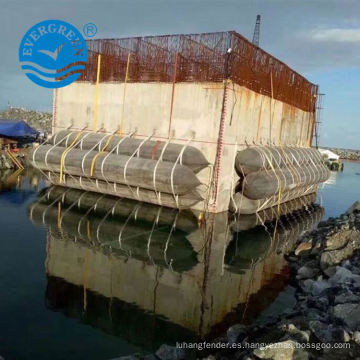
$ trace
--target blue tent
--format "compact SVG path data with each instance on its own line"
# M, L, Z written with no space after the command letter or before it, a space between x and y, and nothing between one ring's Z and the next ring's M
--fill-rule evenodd
M38 134L38 132L27 124L26 122L22 120L0 119L0 137L21 138L31 138L35 139Z

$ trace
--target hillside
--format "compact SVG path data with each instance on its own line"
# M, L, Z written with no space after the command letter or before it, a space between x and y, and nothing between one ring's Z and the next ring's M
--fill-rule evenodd
M29 125L39 131L44 132L51 133L52 114L51 113L32 110L23 108L18 108L12 107L7 109L0 112L0 118L13 119L22 120L26 121Z

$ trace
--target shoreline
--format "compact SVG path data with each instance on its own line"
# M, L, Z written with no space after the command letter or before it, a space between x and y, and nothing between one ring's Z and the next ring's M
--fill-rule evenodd
M327 149L331 151L340 156L340 160L356 161L360 161L360 150L352 150L337 148L326 147L323 149Z

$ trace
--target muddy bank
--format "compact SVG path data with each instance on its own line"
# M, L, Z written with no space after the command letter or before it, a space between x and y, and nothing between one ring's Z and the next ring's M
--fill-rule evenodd
M122 359L170 360L175 359L241 359L245 360L256 359L272 359L276 360L297 359L360 359L360 203L356 202L344 215L320 223L317 229L304 234L299 240L292 251L286 255L291 271L290 287L295 295L295 301L278 316L265 318L262 323L257 323L247 326L242 324L234 325L221 337L199 347L202 351L191 349L186 350L164 345L154 354L143 356L136 355L117 358Z

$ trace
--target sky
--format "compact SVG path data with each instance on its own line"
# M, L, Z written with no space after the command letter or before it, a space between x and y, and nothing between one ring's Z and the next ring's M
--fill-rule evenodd
M0 0L0 63L0 110L5 108L9 105L51 111L52 105L52 90L43 88L31 82L21 70L18 59L18 47L23 36L29 28L38 22L48 19L60 19L69 22L81 30L86 23L93 22L99 27L96 38L181 33L210 32L228 30L235 30L251 40L257 13L262 15L260 46L308 78L312 82L320 85L320 92L325 94L321 116L320 137L320 145L360 149L360 6L360 0L101 0Z

